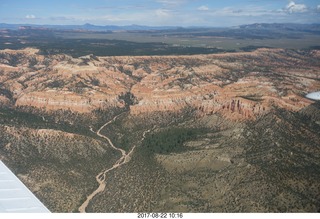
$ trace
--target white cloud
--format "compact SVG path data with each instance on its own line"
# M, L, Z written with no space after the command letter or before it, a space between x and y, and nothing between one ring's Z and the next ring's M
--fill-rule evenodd
M186 0L157 0L155 1L161 4L165 7L171 8L180 6L184 4L185 2L186 4Z
M36 16L32 14L30 15L26 15L26 17L24 18L29 19L35 19L36 17Z
M216 10L209 10L213 13L210 13L214 16L229 17L247 17L270 16L274 16L279 15L279 14L284 11L267 10L262 7L254 6L247 6L240 8L227 7Z
M319 11L320 13L320 5L317 5L317 11Z
M75 18L66 16L56 16L52 17L47 18L54 21L71 21L75 20Z
M107 21L108 22L119 22L128 21L130 20L129 16L127 17L123 16L119 16L105 15L107 16L103 16L103 20ZM101 18L96 18L99 19Z
M287 4L284 10L289 13L299 13L306 12L308 9L306 5L304 4L297 4L293 1L290 1L288 5Z
M209 7L205 5L203 5L197 8L197 9L201 11L208 11L209 9Z
M155 12L157 16L162 18L166 18L170 17L170 11L165 9L157 9Z

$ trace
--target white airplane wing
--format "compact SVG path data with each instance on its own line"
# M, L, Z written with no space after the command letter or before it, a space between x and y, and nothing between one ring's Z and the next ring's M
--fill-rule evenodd
M320 91L316 92L313 92L306 95L307 98L314 100L320 100Z
M50 212L35 196L20 180L16 177L4 163L0 159L0 213L10 213L8 212L17 213L48 213Z

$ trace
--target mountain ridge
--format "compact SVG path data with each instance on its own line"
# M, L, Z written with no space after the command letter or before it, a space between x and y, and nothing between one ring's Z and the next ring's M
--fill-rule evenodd
M12 29L16 30L20 28L40 29L47 28L45 29L68 30L75 30L98 31L142 31L147 30L151 31L170 30L179 30L186 29L184 30L193 29L221 29L219 28L228 29L233 29L237 28L244 29L279 29L298 30L303 31L311 29L319 30L320 26L320 23L305 24L293 23L258 23L242 25L230 27L226 27L222 26L218 27L202 26L151 26L131 24L132 25L96 25L88 23L76 25L72 25L40 24L14 24L0 23L0 29Z

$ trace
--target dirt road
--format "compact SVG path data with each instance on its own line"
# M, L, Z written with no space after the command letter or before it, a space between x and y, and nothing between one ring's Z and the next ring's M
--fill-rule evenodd
M107 173L129 162L131 158L132 152L133 154L135 147L136 149L136 145L134 145L130 151L127 154L125 150L124 150L115 146L111 140L106 136L102 134L101 135L101 130L111 123L115 121L119 116L123 114L124 113L121 113L113 118L113 119L109 121L102 126L100 128L96 133L98 136L103 138L107 140L112 148L120 152L122 156L116 161L112 167L101 172L96 176L96 181L97 181L99 185L97 189L87 197L86 201L81 205L78 209L80 213L86 213L86 209L91 200L98 194L104 191L106 185L105 181L107 177ZM143 136L141 140L142 142L145 138L146 134L152 130L146 130L148 131L144 131ZM92 131L93 131L91 127L90 129Z

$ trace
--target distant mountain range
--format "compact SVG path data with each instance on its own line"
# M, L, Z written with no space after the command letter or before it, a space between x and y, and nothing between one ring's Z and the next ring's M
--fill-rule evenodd
M257 23L255 24L244 25L238 26L242 29L270 29L268 30L280 29L288 31L298 31L305 32L320 33L320 24L303 24L285 23L271 23L273 24L267 23Z
M47 25L25 24L12 24L0 23L0 29L6 29L17 30L22 28L27 29L27 28L34 29L44 29L67 30L72 30L95 31L100 31L104 32L111 31L142 31L161 30L194 29L216 29L212 27L190 27L168 26L156 26L130 25L122 26L112 25L100 26L87 23L83 25ZM316 32L320 33L320 24L305 24L283 23L257 23L255 24L242 25L235 27L230 28L232 29L236 28L241 29L282 29L296 31L307 31Z
M45 29L66 30L75 30L96 31L119 31L124 30L122 31L147 30L162 30L177 29L181 27L171 26L157 26L159 27L151 26L134 25L120 26L112 25L100 26L94 25L87 23L83 25L46 25L24 24L12 24L0 23L0 29L6 29L17 30L21 28L40 29Z

